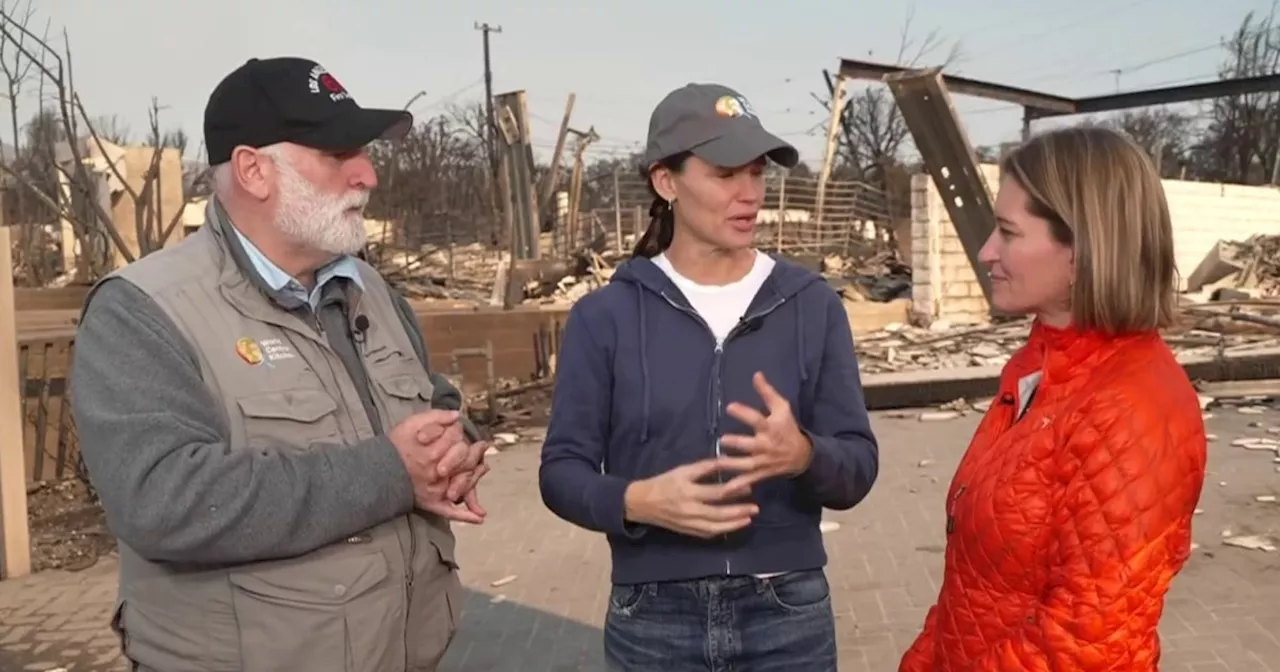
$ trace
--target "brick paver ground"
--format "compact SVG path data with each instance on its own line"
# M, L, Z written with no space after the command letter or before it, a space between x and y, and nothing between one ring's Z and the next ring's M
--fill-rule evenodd
M523 445L493 459L495 469L483 487L491 522L458 530L464 581L470 590L463 626L444 667L448 672L597 670L609 559L603 539L557 520L544 509L537 492L537 447ZM937 591L943 547L943 500L945 487L976 421L974 416L930 424L878 413L874 423L882 443L882 474L873 494L854 511L827 515L841 526L826 537L831 559L829 570L838 617L841 671L890 672L916 633ZM1234 437L1264 432L1247 423L1280 424L1280 410L1248 416L1223 408L1208 423L1218 438L1211 445L1210 470L1194 535L1201 547L1175 583L1161 627L1165 649L1162 672L1280 671L1280 554L1223 547L1222 532L1280 534L1280 504L1255 502L1256 495L1280 494L1280 478L1272 453L1229 446ZM23 580L0 582L0 671L64 667L79 672L115 671L116 647L105 625L114 590L115 563L108 559L81 573L46 572ZM491 585L513 575L515 579L496 588Z

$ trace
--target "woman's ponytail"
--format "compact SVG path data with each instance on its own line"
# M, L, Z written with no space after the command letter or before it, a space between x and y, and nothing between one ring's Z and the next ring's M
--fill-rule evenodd
M649 209L650 221L648 226L634 247L632 256L651 258L666 250L671 243L674 231L674 214L670 204L664 199L656 196Z

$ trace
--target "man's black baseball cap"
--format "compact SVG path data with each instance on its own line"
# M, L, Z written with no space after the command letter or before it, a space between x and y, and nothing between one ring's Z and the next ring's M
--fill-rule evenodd
M204 120L204 133L209 165L216 165L230 160L234 148L243 145L257 148L281 142L289 142L325 151L343 151L359 149L377 139L398 139L404 137L414 124L412 114L403 110L361 108L338 81L316 62L302 58L280 57L250 60L226 76L215 88L207 103Z

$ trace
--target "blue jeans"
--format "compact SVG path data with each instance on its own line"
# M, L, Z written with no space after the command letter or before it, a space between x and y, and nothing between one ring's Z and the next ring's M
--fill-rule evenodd
M613 586L604 631L604 651L610 672L832 672L837 670L835 629L828 582L822 570L808 570L763 579L747 576L719 577L690 581Z

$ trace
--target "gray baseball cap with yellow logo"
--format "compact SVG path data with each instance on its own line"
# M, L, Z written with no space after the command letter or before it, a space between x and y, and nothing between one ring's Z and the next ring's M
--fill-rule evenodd
M689 152L714 165L727 168L747 165L763 155L786 168L793 168L799 161L798 151L790 144L764 129L753 108L741 94L725 86L705 83L690 83L669 93L656 107L651 116L646 147L640 171L646 176L655 164L678 153Z

